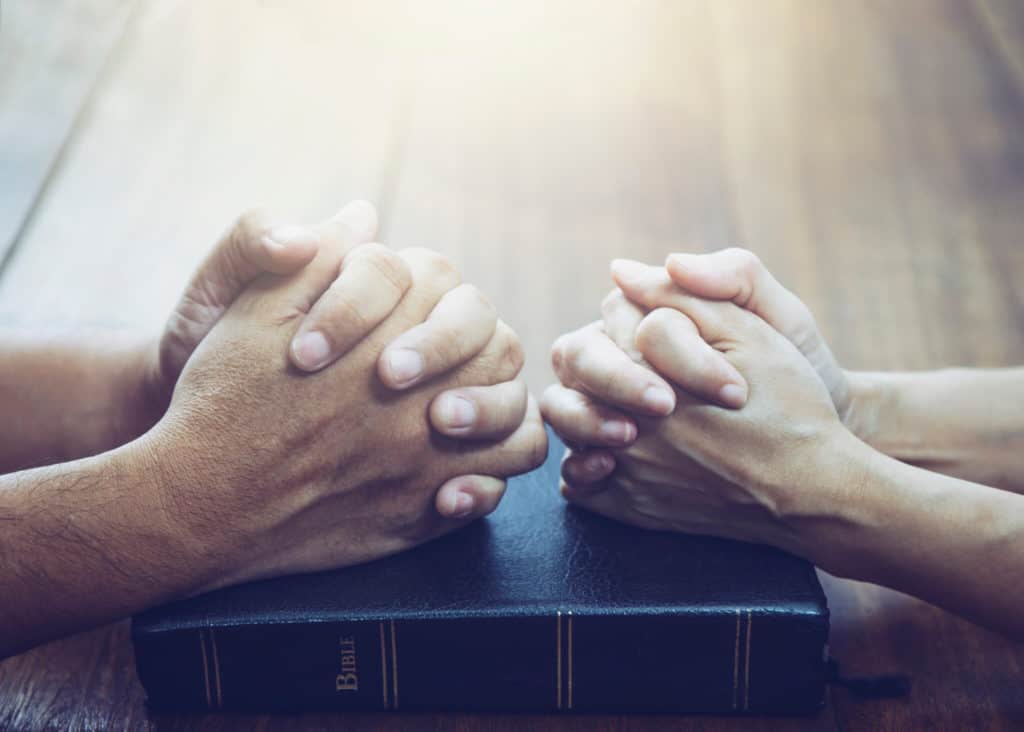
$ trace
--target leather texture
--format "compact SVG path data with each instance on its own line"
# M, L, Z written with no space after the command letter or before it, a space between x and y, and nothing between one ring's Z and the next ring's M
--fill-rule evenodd
M153 706L166 709L284 710L341 709L811 713L822 704L829 609L812 565L772 548L724 540L635 529L566 505L558 494L559 463L564 448L553 435L548 459L540 469L512 480L500 508L489 518L405 554L337 571L275 579L228 588L149 611L132 623L138 670ZM358 689L347 689L345 673L354 673Z

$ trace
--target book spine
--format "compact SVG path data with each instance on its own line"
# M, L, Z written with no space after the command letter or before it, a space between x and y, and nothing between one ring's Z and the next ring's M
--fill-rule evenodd
M761 614L753 610L668 614L579 614L567 609L549 616L416 618L244 625L136 632L137 669L152 706L159 710L291 711L348 710L557 712L811 713L823 704L825 681L824 651L828 619L818 615Z

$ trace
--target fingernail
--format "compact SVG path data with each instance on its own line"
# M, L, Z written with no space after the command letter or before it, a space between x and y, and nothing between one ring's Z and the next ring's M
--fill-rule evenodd
M396 349L389 353L386 360L388 371L392 379L397 386L407 386L422 374L424 366L422 356L416 351L409 349Z
M675 400L674 395L663 387L655 386L650 386L643 392L642 401L645 406L658 414L667 415L673 411L675 404Z
M722 387L719 393L719 399L725 405L734 408L740 408L744 406L748 397L747 389L743 386L733 383L729 383Z
M330 356L330 346L324 335L318 331L309 331L296 337L293 342L292 349L295 360L300 367L309 370L315 370L324 365Z
M458 492L453 504L452 518L463 518L473 513L474 505L474 499L470 494L462 492Z
M314 234L307 228L301 226L291 225L278 227L273 229L265 235L263 240L265 245L269 248L278 250L298 245L306 244L315 241Z
M588 474L592 476L602 476L612 470L614 466L613 459L610 455L603 454L588 456L584 461L584 465Z
M670 265L674 265L681 268L686 268L688 264L692 261L693 255L678 253L672 253L666 259L666 266Z
M471 400L461 396L447 394L442 396L442 401L439 408L441 418L449 428L457 429L470 427L474 423L476 416L475 406Z
M642 279L646 266L642 263L634 260L622 259L614 259L611 264L611 272L615 278L628 282Z
M620 444L626 444L630 443L635 439L636 433L635 427L631 423L620 420L611 420L603 423L599 429L599 434L603 439Z

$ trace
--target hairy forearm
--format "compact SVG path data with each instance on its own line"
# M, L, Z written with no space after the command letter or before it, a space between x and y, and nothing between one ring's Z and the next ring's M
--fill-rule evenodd
M82 460L0 476L0 618L0 658L18 652L44 641L117 619L164 601L191 593L208 580L188 542L163 509L164 477L144 445L133 443L115 451Z
M125 443L147 430L160 416L156 400L147 391L147 373L150 344L133 335L105 333L55 333L42 335L21 330L2 330L0 334L0 402L3 406L4 419L0 423L0 473L71 460L99 453Z
M935 473L900 462L881 453L851 435L834 448L835 470L818 474L835 476L829 485L820 486L816 517L804 522L802 541L810 558L826 570L840 576L881 584L916 596L1010 636L1024 640L1024 593L1021 589L1021 578L1024 573L1024 496Z
M994 487L1024 494L1024 369L951 369L942 371L877 373L861 372L848 374L855 397L851 428L862 439L885 454L912 465Z

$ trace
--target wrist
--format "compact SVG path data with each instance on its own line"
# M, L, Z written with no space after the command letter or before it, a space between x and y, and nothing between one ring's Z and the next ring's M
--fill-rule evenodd
M187 592L191 595L252 579L259 566L274 563L280 549L270 541L253 541L254 537L268 537L287 515L292 504L285 500L256 501L266 477L261 468L241 458L237 450L218 437L217 418L187 410L173 409L153 429L136 441L154 477L154 488L162 527L177 547L176 551L192 568Z
M806 559L829 572L841 576L850 576L849 569L856 555L850 548L857 545L856 537L863 527L872 523L878 506L871 476L874 469L874 450L837 421L835 427L807 446L807 450L792 463L804 466L798 474L786 473L787 485L775 486L772 493L776 498L779 539L770 543Z
M0 658L40 642L125 617L156 605L190 595L203 580L190 556L183 552L178 536L163 519L155 487L159 477L144 446L135 442L97 455L68 462L36 468L0 478L0 512L11 519L0 541L0 553L5 571L0 574L0 593L4 598L0 612ZM102 577L102 591L97 591L96 578Z
M850 406L843 420L846 427L858 439L870 445L875 445L882 431L884 413L888 410L894 395L893 385L887 374L878 372L862 372L846 371L846 375L850 396Z
M132 442L113 452L113 457L129 471L141 477L138 483L143 489L144 510L147 514L154 547L158 547L164 557L170 557L176 575L169 584L178 597L194 594L214 582L223 570L221 566L224 554L215 540L223 534L210 526L213 511L196 495L195 486L208 484L214 479L211 474L203 484L197 462L198 452L175 438L175 429L162 419L154 428Z
M155 350L154 342L150 339L133 339L116 341L109 344L113 370L109 379L112 386L108 398L112 408L109 426L110 434L101 439L101 450L107 450L124 445L144 434L155 425L166 410L170 394L164 396L154 358Z

